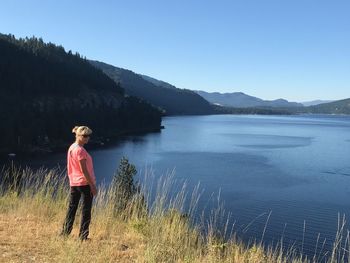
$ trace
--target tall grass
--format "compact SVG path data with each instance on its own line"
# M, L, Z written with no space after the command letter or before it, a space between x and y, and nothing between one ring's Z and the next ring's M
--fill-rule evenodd
M109 185L101 185L94 201L90 234L92 241L84 243L78 242L77 233L79 218L78 213L71 238L63 239L58 237L65 216L69 188L67 178L57 170L40 169L34 172L30 169L11 166L1 170L0 199L0 220L5 226L0 226L0 250L4 251L0 260L7 262L39 261L62 262L281 262L348 262L349 248L349 233L345 231L345 219L340 217L337 236L332 250L326 259L316 255L312 258L307 258L292 248L285 250L281 241L279 246L264 247L262 243L245 244L235 237L234 233L227 233L228 225L228 217L218 199L218 206L207 219L203 217L201 223L195 222L194 217L200 195L200 186L189 191L184 183L177 193L173 193L175 179L173 173L156 180L156 189L148 189L155 183L144 180L138 191L128 200L122 210L116 206L116 196L121 197L117 186ZM220 233L218 226L224 221L225 226ZM146 176L150 181L151 176Z

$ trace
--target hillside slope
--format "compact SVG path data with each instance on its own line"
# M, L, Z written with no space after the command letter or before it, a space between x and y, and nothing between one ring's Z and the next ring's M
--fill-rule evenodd
M328 103L319 104L314 106L309 106L307 112L312 113L332 114L350 114L350 98L347 99L335 101Z
M156 80L152 78L140 75L128 70L120 68L104 63L96 61L90 61L91 64L101 69L118 84L119 82L125 90L127 94L141 98L164 110L166 115L194 115L209 114L214 113L210 103L194 92L189 90L181 89L176 88L167 83Z
M158 110L147 103L132 97L125 97L123 89L101 71L94 67L78 54L73 54L65 51L63 47L48 43L44 43L42 39L35 38L17 39L13 36L0 34L0 110L2 135L0 139L0 152L15 151L32 151L43 147L48 148L62 147L72 140L71 128L77 125L89 125L94 131L94 137L110 137L126 132L160 128L161 114Z

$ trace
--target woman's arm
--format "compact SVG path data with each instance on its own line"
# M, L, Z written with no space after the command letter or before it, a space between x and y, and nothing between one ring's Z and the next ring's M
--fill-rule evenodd
M79 161L80 166L81 170L83 173L85 177L91 188L91 191L94 196L97 194L97 189L95 183L92 179L87 169L86 160L87 159L83 159Z

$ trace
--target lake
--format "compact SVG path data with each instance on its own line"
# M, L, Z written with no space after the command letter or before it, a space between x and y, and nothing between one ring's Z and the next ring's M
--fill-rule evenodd
M162 123L166 128L159 133L154 133L141 136L130 136L111 146L101 149L90 151L94 159L95 170L98 181L109 183L122 156L127 156L136 166L141 178L145 171L152 171L156 179L174 171L174 178L180 183L186 180L189 190L200 183L202 193L197 210L211 209L219 192L226 212L231 214L229 229L233 228L239 237L246 241L253 238L270 243L277 243L283 236L283 244L288 247L292 246L309 255L322 255L331 245L337 230L338 217L345 215L349 219L350 205L350 116L312 115L288 116L258 116L215 115L207 116L165 117ZM65 167L65 153L27 161L31 166L36 167L43 165L51 167L57 163Z

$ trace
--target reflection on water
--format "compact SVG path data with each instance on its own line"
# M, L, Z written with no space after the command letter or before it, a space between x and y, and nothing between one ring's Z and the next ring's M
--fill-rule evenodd
M271 135L261 134L223 134L230 137L230 141L234 144L242 147L255 148L289 148L305 146L310 145L313 139L309 137L291 136Z
M247 191L254 189L258 187L270 189L289 187L300 184L307 183L307 178L293 175L287 173L275 166L269 163L268 158L260 155L241 153L219 153L197 152L164 152L161 159L155 162L154 165L160 174L164 174L169 167L176 167L176 173L178 178L184 179L195 184L200 181L203 186L210 186L210 191L217 191L219 188L222 191L234 192L243 188ZM195 177L190 175L195 171Z
M226 211L231 213L231 225L240 237L246 240L251 238L259 240L265 227L264 240L268 242L279 242L282 236L286 245L302 246L303 251L313 256L315 252L318 234L320 243L326 238L325 249L329 248L334 237L337 227L338 214L348 214L350 209L350 133L350 117L344 116L241 116L219 115L211 116L170 117L163 120L164 130L160 133L128 137L114 145L107 148L91 151L94 161L97 180L109 183L122 156L126 156L136 165L140 175L147 169L152 169L156 177L160 177L175 168L175 178L182 182L186 181L190 190L200 182L203 191L198 210L210 208L211 200L220 193ZM42 165L51 166L59 163L61 167L65 167L65 152L44 158L26 161L32 166L37 167Z

